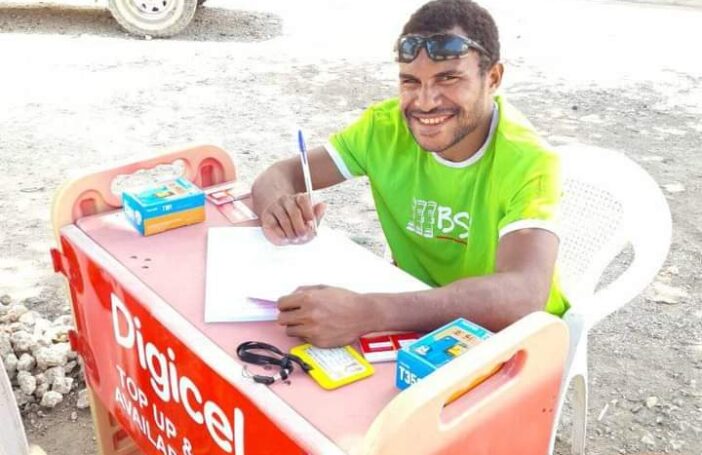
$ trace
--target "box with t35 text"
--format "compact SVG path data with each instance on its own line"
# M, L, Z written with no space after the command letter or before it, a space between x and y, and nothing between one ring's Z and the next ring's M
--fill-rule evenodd
M460 318L424 336L415 342L399 350L397 354L396 373L396 386L401 389L406 388L467 351L474 346L491 336L492 332L465 319Z

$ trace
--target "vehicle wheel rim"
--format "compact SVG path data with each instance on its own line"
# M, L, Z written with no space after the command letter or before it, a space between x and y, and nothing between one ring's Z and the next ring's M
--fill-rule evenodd
M150 21L158 21L172 14L177 2L174 0L131 0L131 5L138 15L144 19Z

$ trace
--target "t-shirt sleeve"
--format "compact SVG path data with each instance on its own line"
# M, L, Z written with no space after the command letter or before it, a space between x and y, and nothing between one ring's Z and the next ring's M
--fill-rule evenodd
M373 135L374 121L374 111L372 107L364 112L358 119L343 130L332 135L325 147L327 151L344 177L348 179L367 175L367 155Z
M537 228L548 230L558 235L558 211L562 191L560 162L556 154L546 154L527 168L515 173L520 177L517 183L508 186L515 189L508 195L504 216L498 221L499 238L509 233L520 229Z

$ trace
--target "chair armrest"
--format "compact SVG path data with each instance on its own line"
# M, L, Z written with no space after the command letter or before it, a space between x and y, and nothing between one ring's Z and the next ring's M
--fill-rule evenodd
M575 311L584 317L588 329L641 294L654 279L666 259L670 243L671 233L671 224L660 223L662 231L657 239L634 239L639 242L650 242L646 247L634 248L635 255L631 264L621 275L608 285L581 301L575 302L568 312Z

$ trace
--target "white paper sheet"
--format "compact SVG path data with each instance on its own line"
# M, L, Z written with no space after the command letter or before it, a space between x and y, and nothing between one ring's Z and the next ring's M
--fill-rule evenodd
M298 286L323 284L345 288L357 292L400 292L427 289L428 286L355 243L342 234L321 226L317 238L303 245L275 246L266 240L260 228L240 227L209 228L208 235L205 322L274 320L277 316L275 301L282 296L292 293Z

